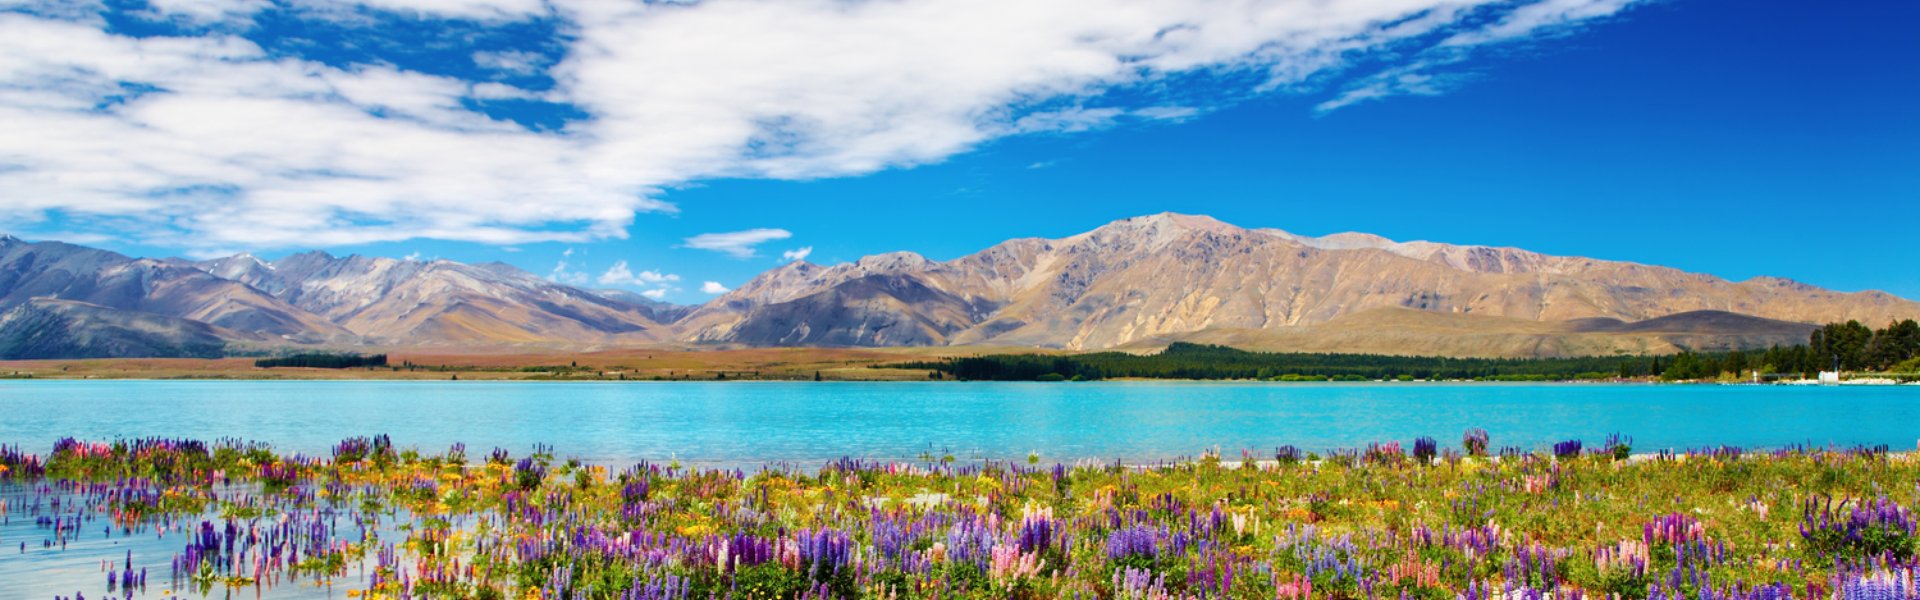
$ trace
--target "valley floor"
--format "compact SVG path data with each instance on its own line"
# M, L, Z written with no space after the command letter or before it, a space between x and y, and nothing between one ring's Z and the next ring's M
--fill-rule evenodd
M441 350L405 350L388 352L389 368L256 368L254 358L187 359L173 358L67 359L0 361L0 378L63 379L151 379L448 380L784 380L840 380L883 381L931 379L929 370L876 368L884 364L941 359L949 356L1003 351L1007 349L953 348L848 349L814 348L704 350L666 349L625 349L595 352L461 352Z

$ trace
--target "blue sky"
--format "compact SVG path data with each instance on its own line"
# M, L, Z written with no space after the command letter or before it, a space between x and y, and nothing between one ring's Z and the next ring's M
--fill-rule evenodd
M1556 0L1457 4L1416 0L1339 2L1305 20L1296 1L1249 15L1236 3L1193 3L1176 14L1102 9L1106 0L1063 1L1054 15L1013 3L907 0L885 9L839 10L830 2L615 6L591 2L178 0L87 5L0 0L3 55L27 58L0 64L0 177L0 228L29 237L62 238L142 255L282 254L299 250L505 262L570 282L651 292L673 302L696 303L800 253L825 264L898 249L949 259L1012 237L1071 235L1119 218L1164 211L1209 214L1231 223L1317 235L1347 231L1661 264L1735 279L1774 274L1842 290L1880 289L1920 299L1910 223L1920 212L1920 47L1903 27L1920 17L1913 2L1818 3L1769 0Z

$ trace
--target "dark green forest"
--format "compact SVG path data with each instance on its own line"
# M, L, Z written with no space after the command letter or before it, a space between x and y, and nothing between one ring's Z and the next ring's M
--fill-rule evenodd
M1518 359L1462 358L1349 354L1276 353L1247 351L1223 346L1175 343L1158 354L1145 355L1111 352L1074 355L1000 354L890 365L894 367L928 369L960 380L1044 381L1131 378L1222 380L1345 381L1396 379L1511 381L1537 381L1656 377L1668 380L1693 380L1726 376L1743 378L1756 371L1767 377L1807 377L1838 364L1843 371L1920 371L1920 324L1908 319L1876 331L1853 321L1827 325L1813 332L1807 344L1756 351L1690 352L1664 356L1613 356Z
M308 353L281 357L255 360L255 366L262 368L291 367L341 369L367 367L387 367L387 356L383 354L368 355L350 354Z

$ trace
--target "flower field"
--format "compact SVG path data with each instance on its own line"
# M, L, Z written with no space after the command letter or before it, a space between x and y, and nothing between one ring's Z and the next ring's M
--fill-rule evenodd
M45 455L0 445L0 520L32 522L31 537L0 538L0 562L102 539L161 545L147 565L133 556L100 562L98 578L70 598L298 597L323 592L354 598L1254 598L1291 600L1361 598L1915 599L1920 459L1883 448L1700 449L1635 455L1618 435L1594 444L1572 439L1533 452L1494 448L1484 432L1470 431L1451 445L1427 438L1317 454L1290 447L1153 465L925 461L908 465L844 460L814 468L772 467L751 473L648 464L612 469L565 459L544 446L525 456L403 450L383 437L345 439L326 457L280 455L260 443L179 440L59 441Z

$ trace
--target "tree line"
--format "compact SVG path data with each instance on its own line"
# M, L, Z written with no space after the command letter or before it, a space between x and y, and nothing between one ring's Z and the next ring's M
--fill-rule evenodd
M1145 355L1111 352L1070 355L1007 354L951 358L944 361L912 363L894 366L934 370L961 380L1044 380L1059 379L1092 380L1113 378L1370 380L1377 379L1486 379L1539 380L1613 377L1623 370L1646 376L1655 363L1606 357L1520 359L1421 357L1356 354L1284 353L1254 352L1223 346L1175 342L1159 354Z
M1173 343L1160 353L1149 355L1107 352L1074 355L998 354L888 365L897 368L927 369L960 380L1032 381L1126 378L1181 379L1348 380L1417 379L1528 381L1658 377L1672 381L1745 376L1756 371L1766 375L1796 375L1807 377L1838 364L1842 370L1920 372L1920 324L1907 319L1875 331L1855 321L1825 325L1811 333L1809 343L1760 351L1686 352L1668 356L1606 356L1550 358L1468 358L1350 354L1257 352L1216 345Z
M292 367L339 369L365 367L387 367L387 358L386 354L365 355L350 353L305 353L282 357L259 359L255 361L255 366L261 368Z

